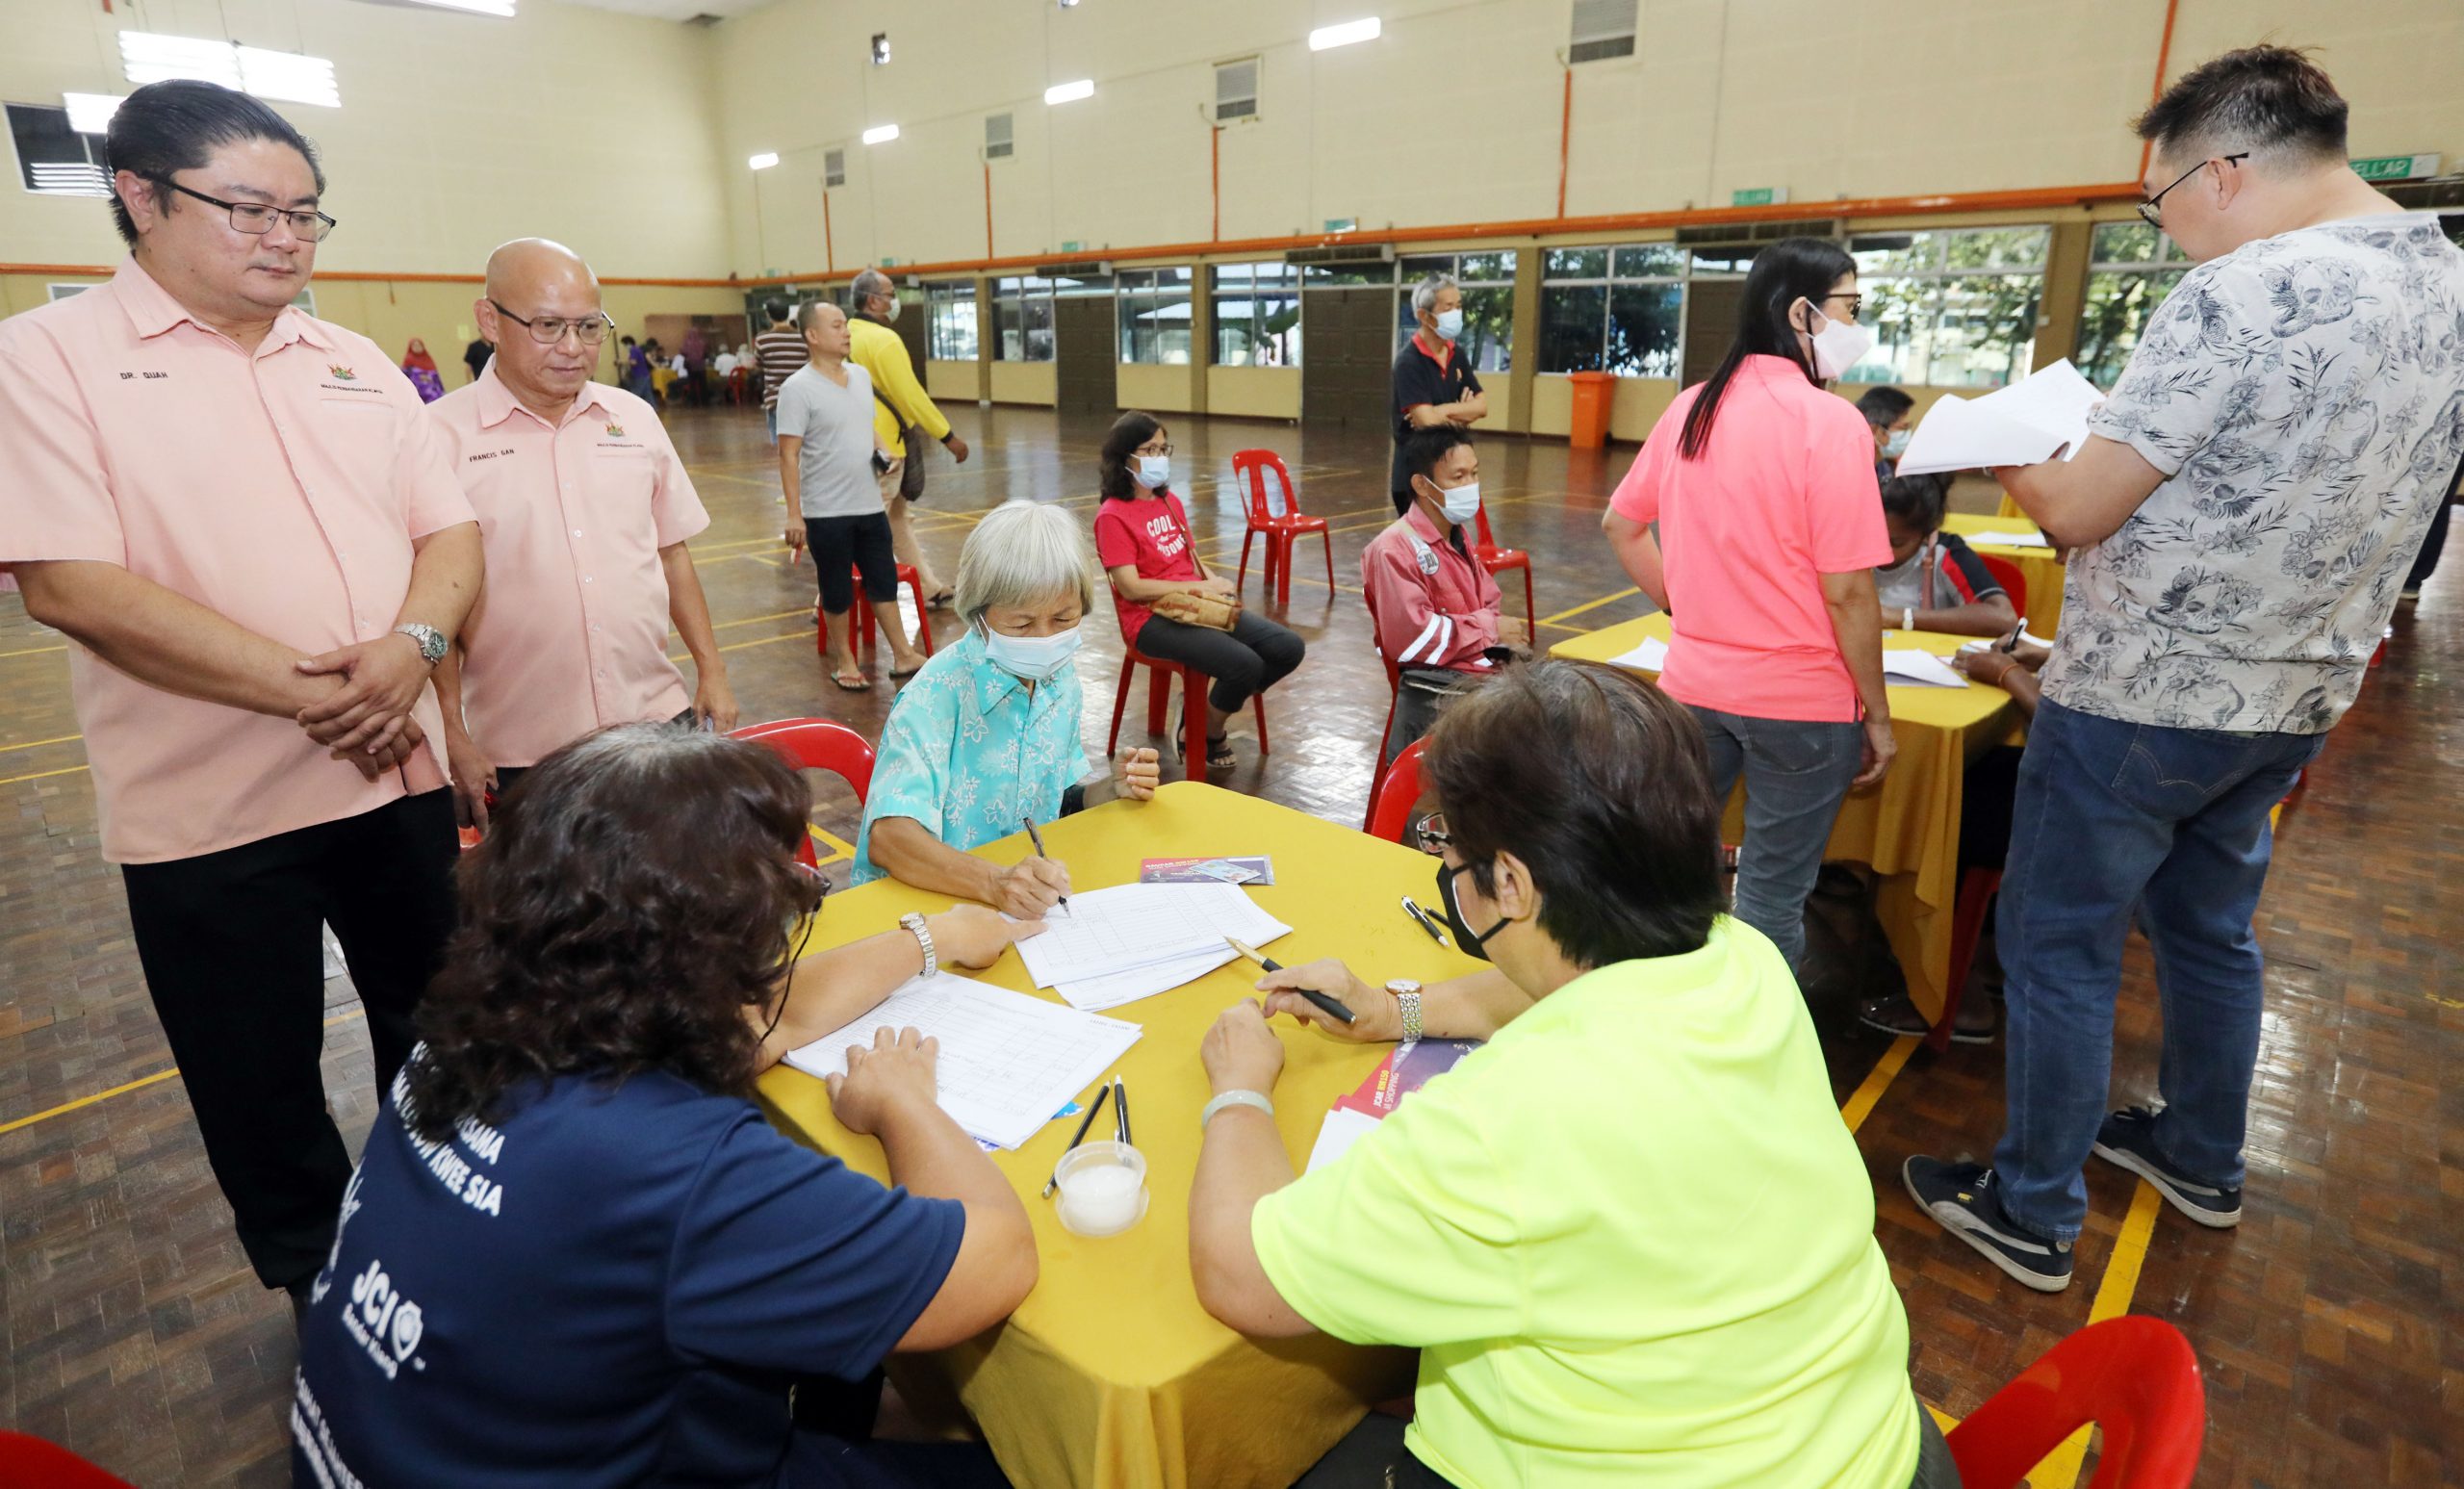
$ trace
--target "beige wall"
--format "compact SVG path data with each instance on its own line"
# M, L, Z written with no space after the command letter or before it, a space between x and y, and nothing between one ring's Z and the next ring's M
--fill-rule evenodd
M1018 363L994 361L986 364L988 375L987 396L992 402L1052 405L1056 400L1056 373L1053 362Z
M1298 369L1217 366L1207 369L1208 411L1214 415L1296 420L1301 412L1301 373Z
M1194 408L1194 371L1190 365L1166 365L1120 363L1117 368L1116 390L1118 406L1156 412L1187 413Z
M150 0L111 9L86 0L15 0L0 7L0 98L56 105L63 90L126 93L115 34L120 26L307 52L334 61L343 107L275 106L320 146L330 185L324 206L342 224L319 253L321 269L393 273L476 272L494 244L524 234L559 238L589 257L603 276L703 277L724 275L731 252L717 141L710 34L699 29L543 0L528 0L514 21L357 0ZM122 252L101 200L26 194L13 180L0 184L0 264L112 264Z
M1555 213L1567 18L1565 0L1387 0L1337 12L1301 0L1219 5L985 6L978 0L909 0L888 11L781 2L714 29L736 265L822 266L821 151L843 145L850 176L830 196L836 263L972 261L987 256L983 116L1014 112L1015 155L989 164L994 255L1206 242L1213 234L1208 119L1214 62L1255 52L1262 57L1261 116L1220 132L1222 238L1317 233L1327 218L1356 218L1365 228L1540 218ZM1575 216L1727 205L1734 189L1779 186L1804 201L2122 182L2137 175L2140 149L2123 122L2147 100L2166 7L2152 0L1903 0L1886 26L1861 24L1818 0L1651 0L1638 56L1576 68L1565 211ZM2355 153L2434 150L2464 160L2464 94L2451 75L2464 49L2464 7L2453 0L2179 0L2171 71L2261 38L2314 45L2351 101ZM1309 27L1357 11L1383 14L1380 40L1314 55L1303 44ZM1435 155L1426 114L1397 105L1437 88L1471 127ZM763 233L756 252L751 174L735 165L760 149L782 152L783 166L762 175ZM1097 81L1093 99L1047 108L1040 90L1081 76ZM863 60L866 37L886 25L896 60L877 69ZM856 136L883 121L901 125L900 140L868 148Z
M984 397L984 364L980 362L927 361L925 381L928 393L937 401L956 400L972 404Z

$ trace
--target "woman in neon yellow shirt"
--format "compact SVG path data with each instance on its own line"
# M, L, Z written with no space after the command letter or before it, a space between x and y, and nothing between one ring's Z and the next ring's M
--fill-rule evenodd
M1868 1174L1835 1105L1816 1036L1787 965L1770 940L1722 911L1717 827L1701 733L1683 708L1630 674L1551 660L1510 671L1455 705L1429 737L1423 774L1438 811L1422 830L1459 944L1482 949L1496 970L1427 987L1370 985L1332 961L1274 973L1212 1029L1201 1052L1215 1092L1191 1202L1192 1259L1199 1299L1218 1320L1251 1336L1330 1335L1422 1349L1415 1422L1399 1439L1374 1415L1306 1481L1478 1486L1655 1485L1927 1489L1958 1482L1946 1448L1911 1393L1906 1318L1877 1244ZM1296 1179L1270 1114L1284 1051L1266 1017L1312 1014L1294 987L1330 991L1357 1014L1345 1039L1476 1038L1488 1042L1410 1097L1337 1163Z

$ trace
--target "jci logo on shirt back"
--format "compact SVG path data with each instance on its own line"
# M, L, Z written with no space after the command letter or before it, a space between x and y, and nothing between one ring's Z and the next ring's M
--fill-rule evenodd
M389 1380L396 1377L402 1362L409 1361L414 1370L424 1370L425 1362L413 1358L424 1335L424 1316L419 1306L400 1295L379 1260L372 1259L367 1268L351 1282L350 1305L343 1310L342 1319L347 1332L361 1345Z

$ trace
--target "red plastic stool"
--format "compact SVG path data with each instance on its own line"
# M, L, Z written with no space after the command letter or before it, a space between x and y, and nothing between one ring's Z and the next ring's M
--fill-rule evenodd
M896 567L896 585L908 588L915 597L918 626L917 644L927 656L933 655L935 647L926 597L916 571L911 566L899 563ZM856 575L856 598L849 612L858 617L860 660L868 663L878 650L878 623L862 591L860 572ZM816 655L827 656L827 624L818 598L816 603Z

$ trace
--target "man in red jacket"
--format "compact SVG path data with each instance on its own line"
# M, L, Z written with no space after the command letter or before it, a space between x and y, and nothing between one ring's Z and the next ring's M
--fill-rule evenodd
M1414 429L1401 445L1402 473L1410 489L1396 496L1399 519L1370 542L1362 557L1363 581L1381 655L1399 676L1399 699L1382 768L1428 729L1448 699L1460 689L1485 680L1510 654L1501 644L1500 589L1472 553L1462 526L1473 521L1479 507L1477 454L1468 434L1455 424Z

